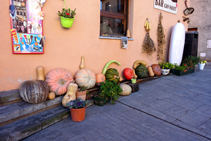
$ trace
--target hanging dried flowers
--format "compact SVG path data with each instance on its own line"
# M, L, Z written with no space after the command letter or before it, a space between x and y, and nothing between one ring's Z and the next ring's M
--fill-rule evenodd
M158 62L163 62L165 58L165 55L164 46L166 42L165 38L164 29L162 24L162 20L163 18L162 13L160 13L158 26L157 30L158 42L157 59L158 60L160 61Z

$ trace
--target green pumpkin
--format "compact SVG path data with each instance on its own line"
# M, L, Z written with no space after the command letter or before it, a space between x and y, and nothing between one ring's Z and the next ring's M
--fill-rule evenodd
M138 77L139 78L143 78L148 76L148 71L147 67L141 64L135 69L135 72Z
M120 78L119 75L118 71L116 70L117 69L111 68L107 70L105 74L106 80L111 81L116 81L114 82L118 83Z

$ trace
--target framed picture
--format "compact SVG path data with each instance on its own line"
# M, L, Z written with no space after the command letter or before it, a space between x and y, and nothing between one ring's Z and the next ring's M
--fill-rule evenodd
M128 47L128 38L126 37L121 37L121 48L127 49Z
M12 50L13 54L43 54L44 52L44 46L45 38L43 35L43 13L38 1L36 0L10 0L10 4L9 8L11 25L11 32L12 46Z

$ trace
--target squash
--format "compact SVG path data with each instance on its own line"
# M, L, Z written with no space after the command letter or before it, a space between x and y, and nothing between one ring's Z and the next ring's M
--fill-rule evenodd
M66 94L63 98L62 100L62 104L64 107L68 107L65 105L72 100L76 100L76 94L78 87L78 85L74 83L69 83L68 85L68 89Z
M116 81L114 82L118 83L120 79L119 74L117 70L113 68L111 68L107 70L105 75L106 79L106 80L111 81Z
M96 77L94 73L88 69L82 69L78 71L77 71L75 75L75 80L79 87L83 87L83 86L87 87L87 89L94 87L96 82Z
M65 69L59 68L55 69L54 69L48 72L46 76L46 80L45 80L47 83L50 89L50 91L54 92L57 95L61 95L65 93L66 93L67 89L67 85L74 80L73 79L73 78L70 72Z
M136 69L138 65L139 66L141 64L145 66L147 66L147 63L143 60L138 60L134 62L133 68Z
M124 77L128 80L132 80L130 79L134 78L134 73L132 69L130 68L125 68L123 71L123 73Z
M154 64L151 66L153 71L156 76L162 75L161 74L161 69L159 65L158 64Z
M121 63L119 63L119 62L115 60L112 60L108 62L104 67L102 73L105 75L106 72L111 63L118 63L116 64L121 65Z
M26 102L35 104L40 103L46 101L47 97L48 97L49 91L48 85L45 81L39 80L29 80L31 81L26 81L22 83L21 83L19 91L20 95L25 102L26 100Z
M135 80L137 78L138 78L136 74L134 68L133 70Z
M43 66L39 66L36 68L37 76L36 80L40 80L45 81L44 74L44 70Z
M48 99L52 100L55 99L55 93L54 92L50 92L48 95Z
M96 75L95 73L96 79L96 83L99 87L101 82L105 82L105 75L101 73L97 73Z
M122 91L120 95L124 96L129 95L131 94L132 90L132 88L127 84L121 83L120 86L123 91Z
M85 68L84 59L85 59L83 55L81 58L81 60L80 69L84 69Z
M139 78L143 78L148 76L148 68L147 70L146 66L145 66L141 64L135 69L135 72L138 77Z
M153 71L151 66L149 66L147 67L149 74L149 76L153 77L154 75Z

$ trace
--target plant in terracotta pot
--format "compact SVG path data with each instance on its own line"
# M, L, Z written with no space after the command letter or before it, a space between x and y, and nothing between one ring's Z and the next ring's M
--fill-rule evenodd
M76 99L82 98L80 99L85 100L86 100L87 88L88 87L83 86L79 88L76 93Z
M66 9L65 10L65 6L60 13L60 11L58 11L58 15L61 19L61 23L64 28L68 28L72 27L73 22L75 18L76 12L75 13L76 9L72 10L70 8ZM66 1L64 0L64 4Z
M73 121L78 122L83 121L85 118L86 107L87 103L86 101L81 99L80 97L79 99L75 100L73 100L67 103L66 106L70 109L71 115Z

